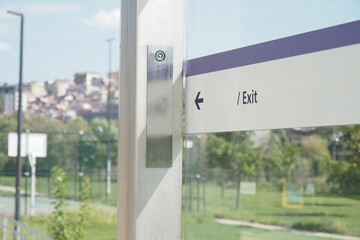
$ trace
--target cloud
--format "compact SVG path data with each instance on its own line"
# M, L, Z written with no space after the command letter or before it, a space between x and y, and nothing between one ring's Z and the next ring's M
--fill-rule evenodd
M80 9L80 6L72 3L42 3L40 4L29 4L29 7L28 11L35 15L54 14L59 14L76 11Z
M57 14L61 14L76 11L82 8L79 5L71 3L53 3L49 2L47 3L23 3L13 4L3 5L0 10L0 18L4 18L9 16L6 14L6 10L15 10L24 13L25 16L30 16L28 15L37 16L50 15Z
M119 28L120 24L120 8L117 8L112 10L108 11L101 10L94 15L87 19L83 19L82 22L84 24L90 26L108 28Z
M5 42L0 42L0 52L9 51L11 50L11 48L10 44L9 44Z

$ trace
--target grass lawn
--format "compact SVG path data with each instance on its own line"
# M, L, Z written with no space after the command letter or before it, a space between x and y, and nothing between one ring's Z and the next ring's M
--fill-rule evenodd
M232 226L217 223L211 215L200 215L192 214L191 216L187 216L185 226L184 224L183 240L218 240L222 239L231 240L286 240L300 240L304 239L311 240L326 240L326 238L320 237L316 237L284 231L274 231L257 229L253 228ZM86 234L85 239L90 240L116 240L116 211L113 209L104 209L98 205L92 207L85 230ZM22 221L26 224L35 229L48 235L48 226L50 215L41 215L34 217L23 217ZM76 216L77 212L76 211L72 211L71 215Z
M245 195L241 194L240 201L240 208L235 210L236 188L226 188L224 198L220 198L220 188L214 184L208 183L206 187L206 212L205 216L224 218L275 225L284 226L299 229L343 234L360 236L360 196L321 195L304 197L304 206L297 208L285 208L281 206L281 201L282 197L281 192L261 190L257 190L256 195ZM192 205L193 214L187 213L190 220L196 211L197 202L193 200ZM189 221L188 228L193 228L191 221ZM200 227L199 223L196 220L194 224ZM194 187L192 196L196 196ZM184 202L188 207L189 201Z
M204 216L198 216L192 215L191 217L187 216L187 222L184 228L187 232L183 231L183 240L220 240L224 239L229 240L293 240L301 240L305 239L310 240L325 240L329 238L311 236L298 233L294 233L289 231L265 230L246 227L231 226L217 223L210 215Z
M99 205L94 205L96 206L92 206L88 220L88 221L85 227L85 233L86 231L85 239L90 240L116 240L116 212L115 208L113 209L104 208ZM49 235L48 229L48 225L50 217L49 215L39 215L41 216L29 217L25 217L27 216L22 217L22 221L29 226L47 235ZM71 214L73 219L75 218L77 213L76 211L72 211Z
M235 209L236 188L230 186L226 188L224 198L220 198L220 187L209 181L206 186L206 213L203 212L203 201L199 202L201 212L197 213L196 186L193 185L192 198L192 213L188 213L190 200L183 198L184 209L186 216L183 221L183 236L187 239L201 240L233 239L251 240L268 239L289 239L293 240L302 239L325 239L283 231L274 231L225 225L215 222L214 217L225 218L282 226L299 229L343 234L356 236L360 236L360 196L351 196L328 194L304 197L304 205L298 208L285 208L281 206L282 195L281 191L271 191L258 188L255 195L240 195L240 209ZM95 208L91 213L87 229L88 239L116 239L116 212ZM93 202L104 202L105 182L94 177L91 182ZM24 217L24 221L40 231L47 232L46 222L48 221L48 216L39 216L32 218ZM47 194L47 177L38 177L37 181L40 186L36 191L42 193ZM8 177L0 177L0 185L13 186L15 179ZM110 204L116 204L116 183L112 183L113 191L109 199ZM69 179L69 193L74 196L74 188L75 182ZM24 190L24 181L22 181Z
M243 227L224 225L216 222L210 214L202 215L196 214L186 215L186 222L184 222L183 231L183 240L218 240L222 239L231 240L286 240L300 240L304 239L311 240L325 240L328 238L311 236L285 231L274 231ZM116 214L115 210L101 208L99 205L91 208L89 219L85 229L86 233L85 239L90 240L116 240ZM48 235L48 228L49 216L41 215L43 216L29 217L23 217L23 222L36 229ZM71 214L75 216L74 210Z

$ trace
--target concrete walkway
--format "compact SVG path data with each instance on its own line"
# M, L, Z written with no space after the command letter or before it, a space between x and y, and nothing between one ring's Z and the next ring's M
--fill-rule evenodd
M279 226L272 225L268 225L257 223L243 221L237 220L226 219L216 218L215 220L219 223L228 225L239 226L250 227L260 229L269 230L284 231L288 231L294 233L313 236L337 239L346 240L360 240L360 237L358 237L343 235L327 233L319 232L314 232L308 231L298 230L291 228Z
M16 193L16 189L13 187L2 185L0 185L0 191L6 192L10 192L15 194ZM39 196L46 197L47 195L47 194L35 192L35 196ZM26 193L25 190L20 190L20 194L24 194ZM29 197L31 193L31 191L30 193L31 189L29 187L28 191Z
M41 197L36 197L35 200L35 210L34 208L35 215L44 214L50 214L54 209L54 199L47 198ZM13 197L4 197L0 196L0 212L2 212L9 216L13 216L14 215L15 205L15 198ZM30 198L24 199L26 198L22 196L20 200L20 204L21 210L20 208L21 215L24 215L25 213L30 214ZM75 208L79 206L79 203L74 201L68 200L64 201L68 205L67 208L72 209L70 208Z
M0 185L0 191L15 193L16 191L17 190L13 187ZM22 193L20 194L24 194L26 192L23 190L19 191Z

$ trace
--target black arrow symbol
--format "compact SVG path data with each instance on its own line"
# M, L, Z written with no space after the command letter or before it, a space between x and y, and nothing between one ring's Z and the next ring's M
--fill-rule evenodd
M195 102L196 105L198 110L200 110L200 108L199 103L203 103L204 101L204 99L203 98L199 98L200 94L200 92L198 92L196 97Z

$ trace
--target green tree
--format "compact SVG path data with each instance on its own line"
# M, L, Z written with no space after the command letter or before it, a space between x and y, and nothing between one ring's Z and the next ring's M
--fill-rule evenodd
M101 134L106 133L108 130L108 123L106 119L105 118L97 117L93 119L92 119L89 125L90 126L90 130L94 133Z
M290 141L285 131L281 129L278 135L273 133L271 135L270 143L269 147L265 151L265 155L263 161L263 167L265 171L268 180L273 177L281 178L287 180L292 174L292 165L296 163L300 153L300 150L298 146Z
M91 130L94 134L93 138L94 142L93 141L92 148L96 151L93 151L94 163L93 161L94 166L98 169L104 168L106 167L107 155L107 149L108 127L108 123L106 119L104 118L94 118L90 123L90 128Z
M16 131L17 129L17 122L16 113L12 113L14 114L6 115L1 115L0 118L1 119L0 124L0 130L1 132Z
M31 132L58 132L62 130L63 128L63 123L60 121L56 119L51 118L45 115L37 114L24 114L23 119L23 129L25 132L28 128Z
M236 205L236 209L240 208L239 207L240 201L240 184L243 179L249 180L253 180L256 174L256 166L260 164L261 158L260 149L255 147L253 143L250 138L250 132L233 132L232 135L232 159L231 163L234 174L237 180L237 190Z
M341 192L350 193L360 193L360 183L360 125L354 126L347 126L346 131L343 136L341 141L345 148L344 148L343 152L345 152L347 156L342 156L339 160L337 164L332 164L331 172L328 178L328 182L334 184L334 190Z
M224 183L227 177L236 177L237 189L236 208L239 208L240 198L240 182L244 179L252 179L256 173L256 164L260 161L261 157L259 149L254 147L253 143L250 139L250 132L235 132L233 133L223 133L209 134L208 141L206 152L207 152L207 163L209 167L216 167L222 169L229 169L228 174L231 176L226 176L220 175L218 182L223 190L224 187ZM222 189L221 194L223 197L223 191Z
M66 128L68 131L77 133L77 132L81 131L85 132L89 130L89 127L87 121L82 118L80 116L68 122L67 121Z
M106 168L107 154L108 136L109 138L108 129L108 123L106 119L98 117L92 120L89 125L90 131L92 132L92 136L86 136L86 141L87 153L92 153L91 159L92 163L97 169ZM110 121L110 158L113 165L117 165L117 136L118 130L116 125L116 121Z
M309 161L310 161L312 169L313 169L314 177L317 177L323 174L326 170L327 165L328 165L331 160L331 156L328 149L328 140L324 139L317 135L310 135L301 138L301 155Z
M231 141L230 143L231 138L230 133L215 133L213 134L209 134L208 136L206 148L206 152L207 164L209 168L215 168L216 170L215 175L216 173L216 182L220 187L220 195L222 199L224 196L224 186L227 179L226 173L224 170L226 169L231 170Z
M16 132L17 128L17 126L16 113L9 115L1 115L0 118L0 167L0 171L8 173L13 172L15 173L15 158L11 158L7 156L8 148L8 136L9 132Z

